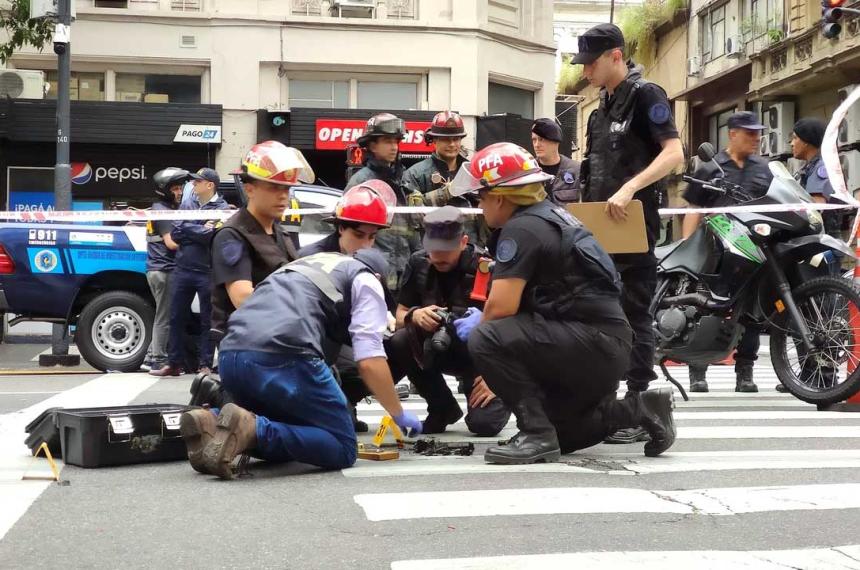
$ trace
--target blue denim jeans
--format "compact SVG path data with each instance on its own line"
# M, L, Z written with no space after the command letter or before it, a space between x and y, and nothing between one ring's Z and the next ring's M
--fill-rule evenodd
M224 388L229 391L238 405L256 414L257 447L255 455L263 459L276 462L295 461L330 469L339 469L352 466L357 458L357 445L353 422L347 402L330 369L321 359L252 351L226 351L219 354L219 369Z
M186 361L184 352L184 338L191 306L196 293L199 299L201 332L199 338L199 366L212 367L214 346L209 334L211 319L211 279L210 274L184 270L178 267L172 272L171 281L169 363L178 366L184 365Z

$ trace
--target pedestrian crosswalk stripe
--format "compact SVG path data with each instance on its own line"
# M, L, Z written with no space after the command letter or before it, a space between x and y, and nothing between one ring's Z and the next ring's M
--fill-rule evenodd
M809 411L791 411L757 410L755 411L701 411L697 412L677 411L673 415L676 421L697 420L815 420L834 419L860 422L860 414L847 414L843 412ZM379 423L384 416L383 414L375 414L363 413L359 411L361 419L367 422ZM455 425L465 425L464 421L460 420ZM422 411L418 407L416 411Z
M601 447L561 457L563 461L558 463L515 466L486 464L480 455L465 457L426 457L403 455L399 461L387 464L371 461L358 461L354 467L343 470L343 475L352 478L395 477L446 475L476 475L526 472L604 475L643 475L665 473L748 470L860 469L860 449L818 450L750 450L703 452L669 452L657 459L643 457L643 453L599 453Z
M848 425L742 425L720 426L692 426L678 425L677 430L677 440L712 439L716 440L739 439L804 439L821 438L844 439L860 438L860 426ZM510 438L518 431L512 422L495 437L481 437L473 435L464 429L460 431L449 430L441 434L433 434L439 441L457 441L479 443L487 443Z
M43 411L51 407L88 407L124 405L157 382L158 378L144 374L105 374L76 387L60 393L19 411L0 415L0 506L0 540L50 483L41 481L21 481L24 469L38 469L44 458L36 460L36 467L24 442L24 427Z
M664 570L668 568L694 568L698 570L784 570L788 568L821 569L860 569L860 545L848 545L830 548L751 551L647 551L589 552L523 555L396 561L391 564L391 570L448 570L452 568L467 570L566 570L574 568L596 568L618 570Z
M739 401L734 397L724 400L711 398L707 399L698 399L694 396L690 401L683 401L676 393L676 408L743 407L761 407L765 408L776 407L801 408L811 411L816 411L815 406L801 401L789 396L781 399L773 398L749 398ZM425 410L427 405L423 399L415 397L401 402L403 409L410 410ZM366 412L375 412L379 414L384 414L385 410L378 402L373 401L369 404L362 402L358 404L359 413ZM462 409L466 409L466 398L456 398Z
M627 488L575 487L391 493L355 495L355 501L364 510L368 520L373 521L414 519L525 515L620 513L669 513L706 516L728 516L762 512L853 509L860 508L860 484L827 484L767 487L736 487L687 490L648 490Z

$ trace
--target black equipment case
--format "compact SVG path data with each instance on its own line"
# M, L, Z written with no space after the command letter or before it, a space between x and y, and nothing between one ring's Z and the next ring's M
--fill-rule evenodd
M186 449L179 431L180 416L189 406L174 404L148 404L125 406L69 409L61 408L47 410L27 427L28 436L26 443L34 452L43 441L48 443L53 453L58 441L63 461L67 464L88 468L186 459Z

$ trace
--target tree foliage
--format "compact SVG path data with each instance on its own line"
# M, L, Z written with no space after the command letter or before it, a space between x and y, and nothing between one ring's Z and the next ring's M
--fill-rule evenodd
M2 32L0 36L5 41L0 44L0 63L5 63L15 51L26 45L31 45L41 51L45 45L52 42L53 30L53 23L46 19L30 19L30 0L9 0L4 2L0 0L0 25L2 25Z

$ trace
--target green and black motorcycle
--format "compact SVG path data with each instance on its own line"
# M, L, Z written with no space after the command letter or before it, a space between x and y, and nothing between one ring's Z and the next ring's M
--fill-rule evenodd
M821 407L844 400L860 390L860 290L839 275L838 262L840 256L856 257L846 243L824 234L821 213L795 206L814 202L780 162L769 163L774 177L766 195L754 199L742 188L719 177L706 181L684 176L686 181L702 184L705 189L725 195L739 206L786 206L782 211L736 212L707 215L698 230L686 240L657 249L659 280L652 306L658 360L662 366L667 361L704 364L726 359L734 350L746 325L752 325L769 334L771 361L778 378L795 397ZM699 147L698 156L703 161L713 161L714 147L707 142Z

